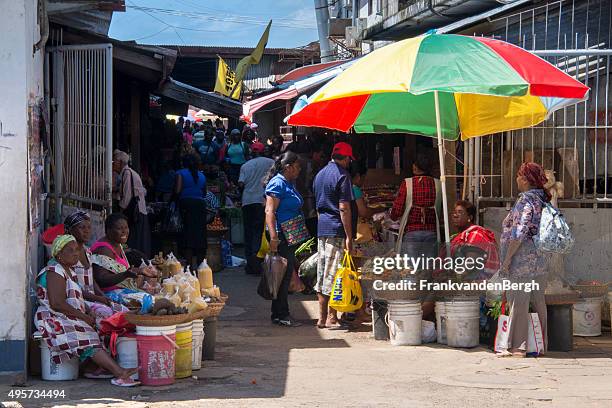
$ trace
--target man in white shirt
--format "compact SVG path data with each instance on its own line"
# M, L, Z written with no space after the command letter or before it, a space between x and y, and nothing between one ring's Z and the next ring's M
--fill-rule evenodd
M244 229L245 247L245 255L247 262L245 270L247 274L261 274L261 264L256 257L261 244L261 238L263 231L265 218L264 211L264 198L265 180L271 168L274 164L274 160L262 156L266 147L261 142L256 142L251 145L251 159L241 166L238 183L242 191L242 208Z

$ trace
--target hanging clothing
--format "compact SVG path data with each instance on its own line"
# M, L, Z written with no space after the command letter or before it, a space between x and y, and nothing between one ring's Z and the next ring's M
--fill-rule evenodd
M56 364L60 364L78 356L82 360L94 355L97 350L102 348L98 333L90 326L80 319L69 317L51 308L47 288L47 277L49 273L57 274L66 281L65 290L66 301L69 305L83 313L87 312L86 304L82 294L81 288L73 271L64 269L60 264L46 266L40 271L37 277L37 296L39 305L34 317L34 323L49 348L52 361Z

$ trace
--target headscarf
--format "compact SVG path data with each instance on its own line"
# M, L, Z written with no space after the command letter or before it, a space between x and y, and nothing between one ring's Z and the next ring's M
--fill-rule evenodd
M83 211L79 210L66 217L66 218L64 222L65 230L69 231L74 227L83 222L87 220L91 220L89 214Z
M65 234L66 235L60 235L53 241L51 253L53 258L55 258L69 242L76 242L76 240L74 236Z
M543 168L539 164L532 162L527 162L522 164L518 171L518 175L524 177L531 186L535 188L544 190L544 191L550 200L550 194L546 190L544 186L548 181L545 175Z

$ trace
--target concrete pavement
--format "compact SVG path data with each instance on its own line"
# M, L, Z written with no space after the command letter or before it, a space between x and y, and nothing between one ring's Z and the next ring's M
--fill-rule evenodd
M303 327L287 328L270 325L269 319L269 303L255 295L258 278L246 275L241 269L230 269L215 275L215 282L230 295L230 300L219 321L216 362L204 362L204 369L194 373L194 377L166 387L140 387L133 389L121 389L112 386L105 380L80 380L72 382L52 383L32 379L24 389L64 389L67 397L62 400L12 400L7 397L11 387L0 387L0 399L5 406L134 407L240 407L337 406L370 407L432 407L437 406L460 407L486 406L507 407L612 407L612 339L609 333L597 338L577 338L575 351L567 353L549 353L546 357L534 359L498 359L486 348L459 350L433 344L415 347L393 347L387 342L374 341L368 325L357 332L319 330L314 326L317 310L315 296L291 295L291 308L293 316L304 323Z

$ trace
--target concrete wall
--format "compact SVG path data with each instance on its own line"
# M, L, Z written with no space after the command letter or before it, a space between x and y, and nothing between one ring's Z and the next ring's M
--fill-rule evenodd
M1 277L0 296L0 372L25 372L26 339L30 313L27 309L28 292L27 288L29 259L28 240L37 236L30 236L28 222L28 106L40 99L43 94L43 61L40 51L33 55L33 46L40 38L37 20L37 0L3 0L0 17L0 120L2 128L0 134L0 221L3 236L0 240L0 273Z
M565 257L565 277L568 282L573 283L581 279L592 280L598 280L602 282L612 282L612 209L608 208L593 209L581 208L566 208L562 211L574 234L576 242L573 252ZM481 217L484 226L494 231L499 243L499 235L501 228L501 223L508 213L507 209L495 207L496 208L487 208Z

